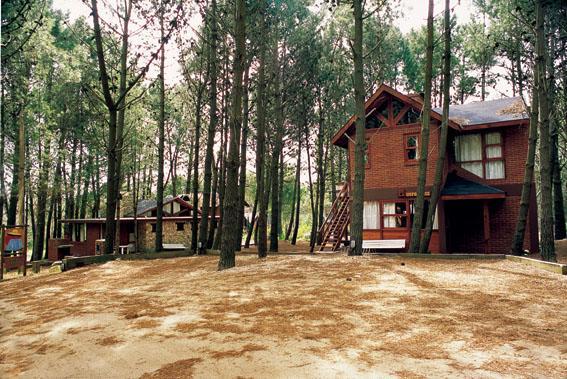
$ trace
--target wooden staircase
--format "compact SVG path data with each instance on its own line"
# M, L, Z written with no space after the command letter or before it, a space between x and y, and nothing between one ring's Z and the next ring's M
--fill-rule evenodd
M334 251L338 250L347 233L347 229L350 222L350 194L348 181L343 186L337 197L333 203L331 209L319 231L321 244L320 251L324 251L325 247L331 247L333 252Z

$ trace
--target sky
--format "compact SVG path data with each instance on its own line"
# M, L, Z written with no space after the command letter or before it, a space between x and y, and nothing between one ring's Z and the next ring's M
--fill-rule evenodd
M413 28L418 28L426 23L428 0L399 0L400 4L400 12L403 16L398 19L395 23L403 33L407 33ZM69 14L72 21L81 16L89 17L90 12L89 8L80 0L53 0L53 7L70 13ZM469 20L472 12L472 0L451 0L451 6L454 7L454 11L459 21L465 23ZM434 5L436 15L444 9L444 0L435 0Z
M399 12L402 16L395 21L395 23L403 33L407 33L426 24L427 10L428 0L399 0ZM90 8L80 0L53 0L53 7L69 14L71 22L82 16L88 19L89 23L92 23L90 15ZM170 44L167 48L166 53L166 71L168 74L165 79L169 85L174 84L181 80L180 66L178 62L178 51L174 44ZM472 0L451 0L451 6L453 7L459 23L465 23L470 20L472 9ZM434 4L435 16L444 10L444 0L435 0ZM148 76L153 77L157 74L151 70ZM192 24L199 23L196 18Z

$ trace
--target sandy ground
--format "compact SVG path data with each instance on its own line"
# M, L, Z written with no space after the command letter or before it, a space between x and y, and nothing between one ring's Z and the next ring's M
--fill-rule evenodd
M260 260L253 256L238 256L236 268L221 272L216 271L217 257L195 257L148 261L116 261L57 274L43 275L0 283L0 377L53 378L197 378L408 377L530 377L567 378L567 277L508 261L438 261L375 257L352 258L341 255L278 256Z

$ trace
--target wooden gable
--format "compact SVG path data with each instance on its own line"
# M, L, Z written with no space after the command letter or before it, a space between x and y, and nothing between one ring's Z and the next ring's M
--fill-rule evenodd
M392 88L383 83L378 89L365 103L366 119L367 117L366 128L371 129L396 126L414 123L418 123L419 116L423 107L423 103L414 97L407 96ZM346 148L348 145L348 139L347 135L354 133L354 126L357 115L353 115L347 122L335 135L332 140L332 144ZM431 114L431 118L440 122L442 118L440 114L432 110ZM448 125L456 130L460 130L460 126L456 123L450 120Z

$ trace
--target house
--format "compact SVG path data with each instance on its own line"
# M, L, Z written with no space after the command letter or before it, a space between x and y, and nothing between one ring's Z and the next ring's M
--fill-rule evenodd
M123 197L120 216L117 220L119 224L119 245L132 251L135 246L137 233L137 251L153 251L155 244L156 221L157 211L157 201L152 199L138 201L135 215L132 206L133 202ZM105 218L87 218L85 219L65 219L60 222L72 225L70 234L61 239L51 239L48 243L48 257L50 261L60 260L65 255L79 256L94 255L101 252L102 248L100 244L105 237ZM188 202L190 198L186 195L169 196L164 199L163 212L163 244L172 247L189 247L191 241L192 205Z
M520 97L450 106L449 132L441 195L437 210L434 228L429 248L432 253L509 253L518 215L528 141L529 118ZM386 85L382 85L365 103L366 116L365 135L367 143L364 191L363 240L405 240L404 247L408 246L413 219L413 210L417 184L419 147L421 140L419 120L423 102L419 95L405 95ZM336 250L347 237L350 218L350 189L352 185L354 165L355 115L348 122L333 136L332 143L348 150L349 181L343 188L322 228L323 248L330 245ZM426 187L426 209L433 181L438 150L442 112L439 107L432 110ZM524 248L534 252L538 250L538 233L535 185L532 190Z

